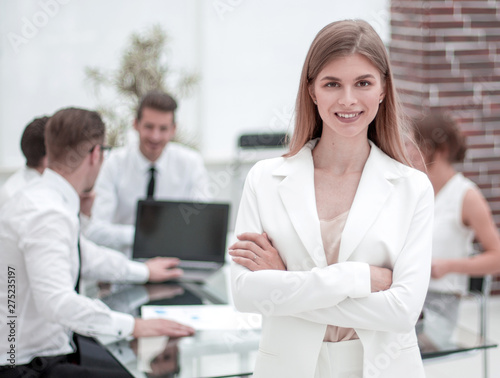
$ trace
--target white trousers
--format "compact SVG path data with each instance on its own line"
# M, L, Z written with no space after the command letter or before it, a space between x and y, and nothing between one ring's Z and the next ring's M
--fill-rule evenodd
M344 341L335 343L329 342L323 342L320 352L316 369L315 378L362 378L363 372L363 348L359 339L355 340Z

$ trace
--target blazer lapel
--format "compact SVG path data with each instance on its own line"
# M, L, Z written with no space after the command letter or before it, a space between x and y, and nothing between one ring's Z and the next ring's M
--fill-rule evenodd
M317 141L309 141L302 149L299 153L292 157L285 159L284 163L272 173L276 176L285 176L277 188L284 206L294 228L310 256L318 267L325 267L327 263L322 242L319 220L316 205L314 185L314 168L311 151Z
M395 166L393 161L388 157L371 142L371 151L364 168L362 174L345 226L342 236L339 254L339 262L346 261L354 251L357 246L378 217L393 189L393 184L389 179L394 173Z

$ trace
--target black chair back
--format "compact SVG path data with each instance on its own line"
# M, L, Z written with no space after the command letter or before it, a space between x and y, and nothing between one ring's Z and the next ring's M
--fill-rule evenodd
M288 133L256 133L254 134L244 134L239 137L238 144L239 148L245 149L248 148L268 148L285 147L288 143Z
M484 287L484 277L470 277L469 282L469 291L472 292L476 292L483 293Z

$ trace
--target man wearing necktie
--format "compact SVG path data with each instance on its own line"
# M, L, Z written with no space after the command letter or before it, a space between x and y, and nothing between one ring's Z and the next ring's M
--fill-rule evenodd
M15 283L15 306L7 307L7 300L0 307L0 317L13 321L15 332L15 348L4 342L0 343L0 376L13 377L67 377L115 377L106 369L80 365L78 352L72 341L73 332L88 336L105 335L116 338L158 336L165 335L175 337L192 335L193 329L165 319L136 319L131 315L110 310L103 302L77 294L79 277L111 282L130 282L163 281L180 276L182 272L175 268L178 260L166 258L155 258L142 263L130 261L122 253L98 246L79 234L79 212L86 211L81 205L81 197L91 191L103 161L105 127L99 115L95 112L82 109L68 108L56 112L47 124L45 134L48 159L48 166L40 180L19 193L0 210L0 266L4 273L0 274L0 297L7 298L8 278ZM0 327L1 338L7 341L7 327Z
M177 107L176 101L166 92L153 91L146 94L139 105L134 125L138 135L138 142L125 147L113 150L106 160L96 183L96 198L92 211L92 217L89 225L84 228L84 234L98 244L120 250L130 257L133 241L137 202L144 199L167 200L197 200L202 201L210 199L208 176L201 155L188 147L172 141L176 131L175 111Z

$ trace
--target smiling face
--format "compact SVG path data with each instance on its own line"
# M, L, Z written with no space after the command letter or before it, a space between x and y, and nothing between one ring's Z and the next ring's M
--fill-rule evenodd
M163 150L167 143L174 137L175 133L174 113L170 111L162 111L150 108L144 108L140 119L135 121L134 126L139 135L139 147L141 152L146 158L152 162L154 162L160 157Z
M310 95L316 104L323 123L323 136L328 135L345 138L362 137L366 138L368 127L377 114L380 102L384 97L384 83L378 69L365 57L359 54L354 54L334 59L325 65L309 88Z

